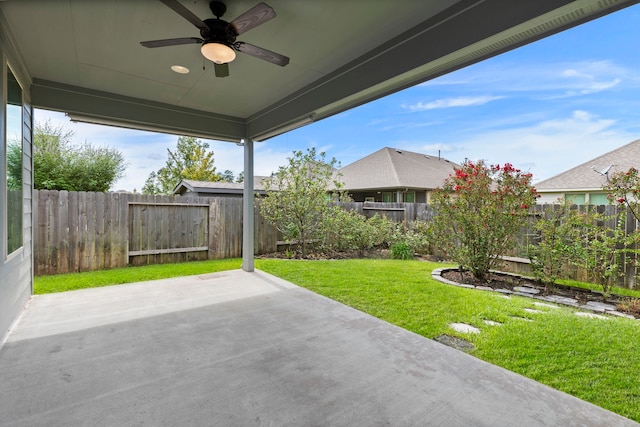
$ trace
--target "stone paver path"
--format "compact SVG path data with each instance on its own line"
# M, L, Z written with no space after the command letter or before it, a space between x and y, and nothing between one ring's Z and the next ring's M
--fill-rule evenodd
M447 268L440 268L432 271L432 277L441 282L455 286L487 291L497 292L506 297L513 295L536 299L535 305L558 308L550 303L559 304L582 309L588 312L576 312L576 315L591 318L600 318L605 316L595 316L594 313L599 313L634 319L634 317L625 313L619 312L614 305L595 301L590 301L584 304L580 304L578 300L558 295L550 295L542 296L539 289L524 286L514 287L514 291L507 289L495 289L485 286L476 286L468 284L462 284L444 278L442 275L443 270L447 270ZM524 309L530 313L542 313L541 311L532 309Z

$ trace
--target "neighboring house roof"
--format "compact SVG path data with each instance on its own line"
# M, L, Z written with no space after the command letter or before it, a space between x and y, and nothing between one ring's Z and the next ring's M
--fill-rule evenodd
M637 140L579 165L555 176L535 184L535 186L538 192L551 192L563 190L597 190L602 188L607 182L607 174L610 176L617 172L624 172L628 170L632 167L640 168L640 140ZM599 173L607 170L606 174Z
M235 183L219 181L212 182L208 181L183 180L174 188L174 194L197 193L222 194L242 194L244 187L244 183ZM264 192L264 180L270 178L266 176L254 176L254 190L260 192Z
M458 165L446 159L394 148L385 147L338 170L341 175L338 179L345 184L344 189L349 191L360 190L387 189L433 189L441 186L443 182L453 171Z

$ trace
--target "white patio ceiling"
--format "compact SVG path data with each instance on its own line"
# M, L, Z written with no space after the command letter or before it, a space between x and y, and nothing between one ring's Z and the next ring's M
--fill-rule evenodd
M238 39L288 56L292 61L284 68L241 54L230 65L230 78L215 78L211 62L202 71L203 61L198 44L149 49L140 46L139 41L179 37L200 37L195 27L158 0L0 0L0 26L6 29L22 60L21 66L31 77L31 96L33 106L87 116L92 121L233 141L285 129L293 123L311 116L318 120L367 102L638 2L623 0L543 0L515 2L510 0L265 0L278 13L276 18L241 35ZM225 20L231 20L256 4L260 0L228 0ZM207 0L181 0L182 4L203 20L212 17ZM173 73L169 67L175 64L186 66L192 71L185 75Z

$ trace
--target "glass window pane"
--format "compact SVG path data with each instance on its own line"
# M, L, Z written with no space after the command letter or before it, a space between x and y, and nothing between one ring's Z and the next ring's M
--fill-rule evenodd
M594 193L589 195L589 204L592 205L607 205L609 204L609 200L607 198L607 194L605 193Z
M23 234L22 219L23 214L22 171L23 148L22 125L22 90L11 70L7 68L7 94L6 117L6 169L7 200L6 207L8 250L9 254L21 247Z
M579 205L584 205L586 200L585 194L566 194L565 196L565 200L574 204Z
M403 193L404 202L407 203L415 203L415 192L405 192L407 193Z

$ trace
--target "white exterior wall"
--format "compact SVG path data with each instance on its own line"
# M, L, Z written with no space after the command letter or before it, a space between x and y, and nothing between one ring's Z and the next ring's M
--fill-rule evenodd
M2 200L0 204L0 278L0 345L4 342L11 327L20 315L32 293L33 275L33 264L32 187L33 180L32 165L32 116L33 110L30 103L30 80L9 37L3 30L6 26L4 18L0 13L0 118L0 196ZM10 254L7 254L6 215L6 161L5 144L6 134L5 111L7 100L7 88L6 71L8 64L22 87L23 95L23 112L22 116L23 130L23 246Z
M558 199L564 198L564 193L539 193L540 197L537 200L537 204L554 204L558 203Z

